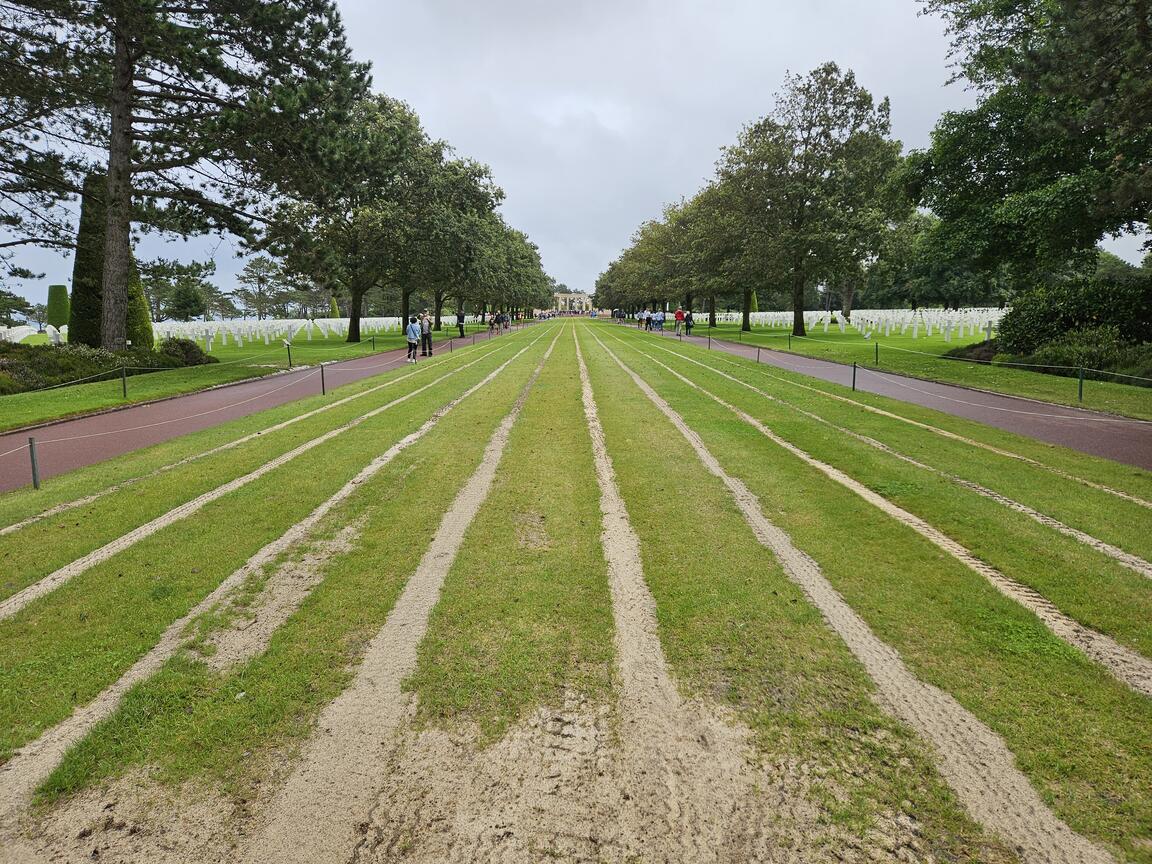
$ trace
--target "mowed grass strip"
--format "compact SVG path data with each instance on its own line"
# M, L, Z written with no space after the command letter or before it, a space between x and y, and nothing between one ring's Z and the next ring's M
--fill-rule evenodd
M257 550L276 537L326 499L375 456L420 425L435 410L464 391L500 363L494 357L364 424L208 505L188 519L173 524L85 572L0 624L0 654L6 661L0 672L0 758L66 716L74 706L88 701L147 651L170 623L179 618ZM537 345L504 372L512 375L541 350Z
M417 669L405 686L419 696L419 721L434 723L473 722L479 726L483 740L492 741L538 705L561 706L568 690L596 701L606 699L612 681L612 614L600 534L599 495L583 413L574 346L569 336L562 336L514 427L493 490L470 527L420 647Z
M1152 861L1152 750L1147 746L1152 720L1152 701L1134 693L1052 634L1032 615L1002 596L983 579L899 523L786 452L722 407L632 351L625 349L621 357L679 411L726 468L758 495L767 516L791 535L795 544L818 561L825 575L880 638L897 649L918 677L945 690L1002 736L1044 798L1073 830L1122 850L1130 861Z
M425 385L449 371L485 357L481 352L426 369L373 393L229 449L141 480L84 506L49 517L10 534L0 536L0 599L7 597L79 557L231 479L255 470L266 462L310 440ZM341 394L322 401L306 400L289 413L276 409L258 428L266 428L348 394Z
M638 344L667 363L669 355L678 354L709 365L832 422L871 437L919 461L987 487L1148 560L1152 560L1152 534L1147 530L1152 514L1148 509L1110 494L1075 483L1020 460L1002 456L860 408L825 394L847 397L1032 458L1056 469L1152 500L1152 472L999 431L990 427L881 397L875 397L740 358L681 344L645 339Z
M881 815L890 816L905 808L920 822L926 847L940 860L989 861L1015 860L1011 852L986 836L967 818L933 767L926 748L907 727L882 712L873 700L874 688L861 667L773 557L755 538L724 486L704 468L678 431L667 421L586 332L581 339L609 451L631 522L641 541L645 576L656 603L660 637L671 668L684 695L732 707L752 730L761 759L807 774L827 819L863 836Z
M189 654L171 660L156 676L132 689L117 712L101 723L68 755L41 789L41 800L50 801L137 765L153 765L160 780L174 783L194 779L244 798L251 794L251 785L283 771L283 762L313 730L318 712L351 682L366 645L378 631L437 530L442 515L479 462L489 436L508 411L544 349L542 344L514 363L483 390L463 402L420 441L407 449L325 518L322 531L333 533L341 526L364 519L364 528L350 551L327 560L322 581L272 637L266 651L238 667L218 674Z
M629 341L616 341L639 360L653 357L659 363L647 362L655 370L661 362L764 423L778 435L931 524L1012 579L1034 588L1070 617L1152 657L1152 580L1124 567L1111 558L1032 519L939 476L917 468L757 394L714 373Z

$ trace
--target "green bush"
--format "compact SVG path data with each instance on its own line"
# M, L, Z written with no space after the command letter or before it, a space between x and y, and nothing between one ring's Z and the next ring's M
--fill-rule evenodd
M73 271L68 340L70 344L82 344L97 348L101 344L102 308L102 283L104 252L106 209L103 201L107 183L106 175L94 173L88 175L84 181Z
M180 365L185 366L201 365L219 362L218 358L206 353L196 341L180 338L169 338L162 341L158 349L160 353L174 358L180 361Z
M140 347L116 353L80 344L69 344L58 346L0 342L0 396L74 382L96 376L90 380L117 377L125 365L129 376L184 366L218 362L215 358L203 354L196 345L188 340L166 340L167 351L152 351ZM173 346L168 343L188 343Z
M150 350L154 347L154 333L151 318L151 310L143 288L137 263L133 257L130 263L128 290L128 303L126 317L126 338L131 344L132 348L142 348Z
M68 324L69 320L69 300L67 286L60 284L49 286L48 293L45 323L58 329Z
M1128 277L1090 278L1071 279L1038 287L1017 297L1011 309L999 323L999 343L1002 350L1015 354L1031 354L1073 332L1113 326L1121 342L1136 344L1152 341L1152 278L1142 274Z
M1025 360L1056 374L1079 375L1079 368L1068 369L1058 367L1082 367L1092 370L1152 378L1152 343L1138 345L1125 341L1117 327L1112 324L1100 327L1086 328L1069 332L1044 346ZM1111 376L1090 374L1089 377L1111 378ZM1152 382L1127 382L1151 384Z

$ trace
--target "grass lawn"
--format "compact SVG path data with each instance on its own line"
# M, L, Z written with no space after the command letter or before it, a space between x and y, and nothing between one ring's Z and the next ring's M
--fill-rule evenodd
M109 380L101 380L42 391L0 396L0 431L189 392L271 374L288 368L288 354L281 341L273 339L268 347L260 341L238 346L234 341L225 346L215 341L211 353L220 363L130 376L127 382L128 398L124 399L121 377L113 371ZM302 333L293 338L292 367L306 366L370 355L374 349L370 333L360 344L349 344L340 337L324 338L318 328L314 328L314 339L308 342ZM394 332L375 336L375 350L379 352L403 348L405 343L402 333ZM433 340L441 342L458 336L458 329L446 327ZM466 331L469 343L475 333L478 341L487 335L487 329L474 325Z
M820 327L810 330L807 338L792 337L789 345L788 331L777 328L756 328L743 334L737 324L721 324L710 330L713 337L849 364L855 361L860 365L919 378L955 384L1060 404L1081 407L1152 420L1152 389L1107 381L1085 380L1083 402L1078 401L1078 380L1021 369L941 357L946 351L982 340L983 336L956 338L949 343L938 332L928 338L923 332L914 340L910 330L903 337L896 331L886 338L881 332L868 341L850 326L843 335L837 326L830 326L826 334ZM709 332L706 315L700 315L693 335L707 336Z

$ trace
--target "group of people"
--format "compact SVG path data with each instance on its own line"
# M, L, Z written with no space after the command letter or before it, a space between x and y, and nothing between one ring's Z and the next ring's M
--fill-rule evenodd
M427 310L423 310L418 316L411 316L405 331L407 343L407 363L417 363L417 349L419 348L421 356L431 357L433 353L432 344L432 320Z
M663 332L668 316L666 312L661 309L653 312L645 307L637 316L637 326L647 331ZM682 330L686 335L690 335L694 322L692 310L685 311L682 307L678 307L671 316L674 322L674 331L678 336ZM624 315L621 309L619 320L623 321Z

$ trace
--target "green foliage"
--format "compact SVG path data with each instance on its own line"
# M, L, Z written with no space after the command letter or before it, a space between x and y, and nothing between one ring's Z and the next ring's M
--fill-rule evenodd
M90 173L84 180L80 214L73 268L69 323L69 343L97 347L101 346L102 288L106 210L104 204L106 177L98 173Z
M1152 379L1152 343L1135 344L1125 339L1115 323L1071 331L1044 345L1028 358L1028 362L1051 367L1049 371L1067 375L1077 375L1077 369L1061 369L1057 367L1081 367ZM1152 387L1152 380L1143 384Z
M174 319L180 321L187 321L204 314L205 310L204 298L195 284L189 281L181 281L175 286L169 311Z
M1152 277L1141 274L1127 279L1088 277L1071 278L1039 286L1016 299L1012 308L999 324L999 340L1003 350L1017 355L1032 354L1050 343L1056 342L1072 331L1112 326L1120 339L1130 344L1152 341Z
M136 348L115 353L77 343L57 346L49 345L27 345L20 343L0 343L0 396L62 384L104 373L110 378L120 375L122 366L172 368L184 365L176 356ZM145 370L129 368L128 375L144 374Z
M139 269L133 260L129 273L128 299L129 301L126 324L126 338L133 348L151 350L154 346L154 335L148 300L143 289Z
M7 290L0 289L0 324L11 327L17 323L17 316L26 316L31 313L31 306L26 299Z
M171 337L163 340L160 344L158 349L159 353L178 359L180 366L194 366L220 362L217 358L205 352L196 341L182 338Z
M337 318L341 317L339 307L334 295L330 298L329 309L329 318Z
M45 322L53 327L60 328L68 324L70 307L68 295L67 286L58 284L48 286L48 300L46 309Z

